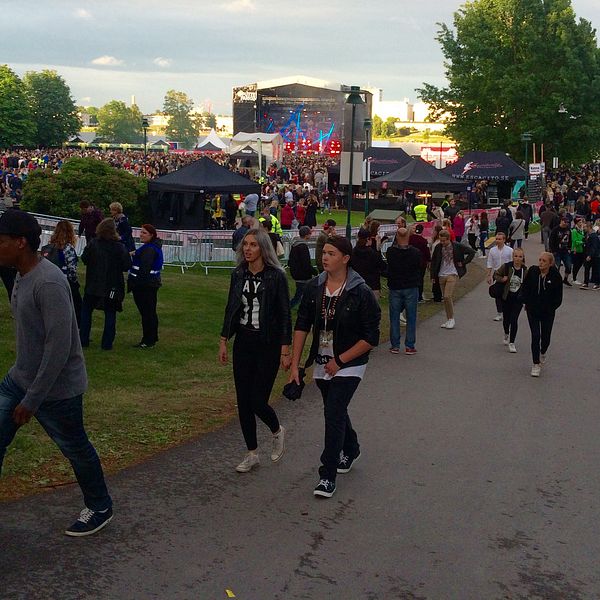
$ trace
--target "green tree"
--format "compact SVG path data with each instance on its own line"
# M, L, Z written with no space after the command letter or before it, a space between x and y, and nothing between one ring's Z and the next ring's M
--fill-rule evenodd
M139 143L143 141L142 124L142 113L136 105L128 108L123 101L112 100L103 106L98 110L97 117L98 123L97 136L106 142L115 143Z
M47 147L60 145L78 132L81 126L81 122L77 114L77 108L71 96L70 90L63 78L52 70L44 70L40 72L27 72L22 80L36 128L35 141L37 145Z
M397 119L393 117L388 117L382 125L382 137L392 137L397 135L397 131L395 125Z
M576 18L570 0L474 0L462 6L454 15L453 28L441 23L437 38L445 57L447 87L441 88L426 84L418 91L422 99L430 105L430 120L444 119L447 133L457 141L460 153L471 150L504 150L517 157L524 157L524 147L519 137L525 132L532 132L533 141L546 146L546 155L560 151L563 160L582 161L597 156L597 140L600 133L600 56L595 31L587 20ZM567 111L561 114L557 111L562 103Z
M22 81L7 65L0 65L0 148L21 144L27 146L34 144L35 126Z
M191 114L194 105L192 99L183 92L173 90L169 90L165 95L163 109L164 114L169 115L169 121L166 130L166 135L169 140L179 142L186 148L191 149L197 144L198 126Z
M120 202L133 225L140 225L148 220L147 190L147 181L123 170L114 168L105 162L97 159L72 157L65 162L60 172L52 173L47 170L36 170L31 173L24 185L23 192L23 206L26 210L76 219L79 215L79 204L81 200L88 200L108 215L108 205L114 201Z
M205 128L212 129L217 127L217 120L216 116L212 113L208 112L204 112L202 116L203 116L203 123Z
M376 115L373 116L372 125L372 133L373 137L381 137L382 135L382 127L383 121L380 116Z

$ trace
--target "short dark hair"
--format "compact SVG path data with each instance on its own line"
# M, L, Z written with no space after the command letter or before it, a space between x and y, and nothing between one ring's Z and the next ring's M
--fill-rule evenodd
M339 236L332 236L324 243L332 245L344 255L351 256L353 250L351 242L345 237Z
M86 209L90 207L91 206L90 202L86 200L82 200L79 204L80 209Z

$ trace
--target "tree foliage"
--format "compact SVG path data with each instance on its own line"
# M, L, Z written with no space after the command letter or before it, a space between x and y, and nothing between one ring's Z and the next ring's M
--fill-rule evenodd
M170 118L166 130L168 140L180 142L186 148L191 149L197 144L198 128L195 119L191 116L191 112L194 106L192 99L183 92L172 90L168 90L164 99L163 112Z
M421 98L431 105L430 119L445 119L447 133L457 141L461 152L472 150L503 150L518 158L524 158L523 132L531 132L534 143L545 143L546 153L559 155L561 160L580 161L587 160L597 155L600 130L600 55L594 30L588 21L576 18L570 0L474 0L462 6L454 15L453 28L441 23L437 38L445 57L447 87L441 88L426 83L419 91ZM564 113L557 112L561 104L566 108Z
M111 143L139 143L143 141L142 124L143 115L136 105L129 107L122 101L112 100L100 108L97 113L98 126L97 135L104 141Z
M35 125L22 81L7 65L0 65L0 148L16 145L33 145L35 137Z
M78 218L80 213L79 208L80 201L87 200L99 208L107 215L109 204L114 201L120 202L133 225L140 225L148 219L147 192L147 181L123 170L114 168L103 161L91 158L72 157L66 161L59 173L52 173L47 170L36 170L31 173L24 185L22 205L25 209L36 213L57 215L70 218Z
M52 70L44 70L40 72L27 72L23 79L23 83L29 105L36 128L35 141L37 145L46 147L53 146L59 146L79 131L81 124L75 103L71 96L70 90L63 78Z

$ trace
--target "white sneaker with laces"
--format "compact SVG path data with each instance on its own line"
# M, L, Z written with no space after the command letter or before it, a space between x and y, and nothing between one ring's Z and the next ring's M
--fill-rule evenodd
M542 365L546 363L546 354L541 354L540 357L540 364Z
M502 321L503 317L501 313L498 313L494 318L493 320L497 322L500 321Z
M514 343L509 343L508 345L508 349L510 353L517 353L517 351L516 347Z
M532 367L531 372L531 376L534 377L539 377L541 373L541 368L540 364L534 364Z
M447 321L441 324L440 327L443 328L447 328L448 322L449 322L447 319Z
M573 279L572 282L573 285L577 285L578 286L582 285L582 282L577 281L579 280Z
M503 344L505 345L509 345L509 335L507 334L505 334L503 338Z
M285 448L284 441L285 434L285 430L281 424L278 433L273 435L273 440L271 458L272 462L277 462L282 456L284 452Z
M249 452L244 458L240 464L236 467L236 471L240 473L245 473L250 471L254 468L259 466L260 462L259 460L259 456L257 452Z
M453 329L455 326L455 320L450 318L446 324L446 329Z

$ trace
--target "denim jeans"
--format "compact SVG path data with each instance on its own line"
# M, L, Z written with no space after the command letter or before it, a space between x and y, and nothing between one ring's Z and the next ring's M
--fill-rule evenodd
M102 511L113 506L107 489L100 460L84 429L83 420L82 395L67 399L48 401L42 403L34 416L50 437L57 445L63 454L70 462L83 494L85 506L93 511ZM25 392L17 386L8 374L0 384L0 473L5 453L19 428L13 419L13 411L25 396Z
M414 349L416 340L416 331L417 309L419 290L417 287L397 290L389 290L390 342L392 348L399 348L401 340L400 321L400 314L406 309L406 334L405 347Z
M322 395L324 406L325 428L325 445L321 458L322 465L319 470L320 477L332 481L336 481L337 469L341 450L349 457L354 458L360 453L360 447L347 410L349 404L361 380L359 377L343 377L337 376L330 380L316 379L316 384Z
M81 312L80 335L82 346L89 346L92 319L92 313L94 309L93 299L86 295L84 295ZM103 333L101 343L102 349L109 350L112 348L116 334L116 311L112 310L104 310L105 317Z
M294 308L296 305L300 304L305 288L308 282L306 281L296 281L296 290L294 295L290 302L290 308Z
M567 250L563 250L554 253L555 263L556 268L560 271L561 264L565 265L564 266L564 275L565 277L571 273L572 267L572 260L571 253Z
M486 254L486 249L485 242L487 241L488 237L488 231L481 231L480 234L479 239L480 249L482 253L483 256L487 255Z

